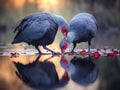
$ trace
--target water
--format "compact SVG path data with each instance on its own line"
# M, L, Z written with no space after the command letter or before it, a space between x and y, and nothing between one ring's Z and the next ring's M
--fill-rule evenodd
M34 78L35 82L40 80L39 77L43 77L44 78L45 74L41 75L41 73L40 69L43 69L42 66L46 67L49 65L48 69L50 69L49 72L51 72L51 70L56 70L57 72L59 83L65 73L65 71L69 71L69 76L70 80L66 79L66 75L63 79L64 79L62 85L57 82L52 85L50 85L48 90L54 90L52 89L59 90L111 90L116 89L114 90L119 90L120 88L119 83L120 85L120 56L112 57L101 56L98 58L91 59L91 61L89 61L89 59L85 57L81 57L80 55L76 55L70 54L64 56L58 55L54 56L50 55L42 55L38 58L39 55L35 53L37 53L34 49L30 49L26 50L26 53L23 53L24 49L19 49L21 50L17 52L22 52L22 55L18 55L18 54L15 55L11 54L11 51L13 54L14 50L14 49L5 48L1 49L1 52L8 53L0 56L0 90L33 90L37 88L43 88L39 90L45 90L46 90L46 86L42 85L41 86L39 85L37 86L29 84L29 82L33 82L32 80L30 81L23 80L23 77L21 80L21 76L24 77L24 75L22 76L13 62L17 62L15 63L18 64L18 62L22 64L24 68L22 68L23 72L25 70L25 73L29 75L26 76L31 76L27 79ZM54 63L55 67L51 67ZM75 69L77 72L76 74L74 71ZM42 80L44 81L46 80L50 81L47 79ZM48 65L45 63L48 62ZM18 72L16 75L16 71ZM27 67L29 68L25 69ZM63 83L64 83L65 83L64 86ZM50 63L52 62L53 64Z

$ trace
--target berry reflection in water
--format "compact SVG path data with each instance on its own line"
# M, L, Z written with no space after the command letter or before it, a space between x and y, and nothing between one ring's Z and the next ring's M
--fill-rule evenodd
M48 61L48 60L52 58L53 57L51 57L47 59L43 62L40 62L39 60L40 56L38 56L36 60L32 63L26 64L28 65L22 65L24 64L14 62L14 64L18 70L18 72L16 72L17 76L26 84L31 87L37 89L47 90L47 89L51 90L51 89L65 86L68 82L69 81L69 77L66 78L66 73L65 71L61 79L59 80L58 74L55 68L55 66L52 62Z
M71 78L72 80L80 85L86 86L87 85L91 84L95 82L98 76L98 69L94 63L93 62L93 61L86 58L82 59L84 58L81 58L73 57L72 60L67 60L63 55L60 62L61 64L61 65L64 69L68 71L68 72L71 76Z

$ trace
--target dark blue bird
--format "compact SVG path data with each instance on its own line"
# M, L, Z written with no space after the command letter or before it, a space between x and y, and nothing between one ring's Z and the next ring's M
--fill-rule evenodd
M69 44L73 43L73 47L72 52L73 52L75 48L77 43L84 42L88 42L89 47L88 51L89 49L89 54L90 52L91 39L96 35L97 28L96 21L96 20L94 16L88 13L82 13L78 14L75 16L73 18L70 22L70 29L69 27L67 37L62 39L60 43L60 47L62 51L62 53L64 53L66 49L69 45Z
M54 54L55 52L46 47L46 46L50 44L54 41L58 28L60 28L62 33L66 36L66 33L68 28L68 24L66 20L61 16L53 14L46 13L42 12L44 13L34 13L27 16L23 18L18 26L17 25L14 31L15 33L17 30L17 33L12 43L12 44L16 43L25 42L34 46L38 50L40 54L43 53L39 50L38 46L40 45L44 47L43 48L53 53Z
M84 86L91 84L95 82L98 76L98 69L94 63L90 60L86 58L82 59L84 58L79 58L75 57L71 60L67 60L66 58L67 61L65 61L65 59L64 57L64 60L61 60L61 66L68 71L68 72L71 76L71 79L75 82L81 85L85 85ZM65 64L65 62L67 62L69 63Z
M55 65L51 62L47 61L50 59L46 59L44 62L40 62L39 60L40 56L38 56L36 60L32 63L30 63L26 65L22 64L23 63L18 63L14 62L14 64L18 70L18 72L16 72L17 75L24 83L33 88L43 90L53 90L53 88L63 87L64 86L68 83L69 79L69 77L66 77L66 72L65 72L60 80L59 79L58 74L56 70Z

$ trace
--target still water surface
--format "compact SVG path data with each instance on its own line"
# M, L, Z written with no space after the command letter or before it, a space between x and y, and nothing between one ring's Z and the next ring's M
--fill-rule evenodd
M38 55L28 55L24 56L13 57L7 56L0 56L0 90L34 90L38 89L43 90L54 90L52 89L59 90L101 90L99 89L106 90L113 90L108 88L118 88L115 90L119 90L120 78L119 79L120 71L120 57L118 56L114 58L108 57L102 57L102 56L98 59L91 59L89 62L88 58L81 58L78 54L77 56L71 55L65 55L64 57L60 55L59 56L45 55L41 55L38 59ZM45 82L46 80L48 84L50 83L49 80L47 80L51 77L52 77L54 81L55 77L58 77L58 80L56 80L57 82L50 85L48 87L41 84L37 85L32 83L38 83L35 81L43 80L44 83L47 83ZM44 77L46 74L47 73L41 74L41 70L43 71L47 69L43 69L46 67L47 67L49 73L52 73L53 76L48 76L50 77L49 78L47 79ZM65 76L65 71L66 71L70 72L68 73L69 79L66 79L66 77L63 78L64 74ZM18 64L22 65L22 68L20 65L20 69L21 67L23 73L19 72L17 65ZM22 75L24 72L26 76L24 78L24 74L22 77ZM62 77L63 79L62 85L61 83L60 85ZM29 80L30 78L34 78L34 80ZM56 76L55 76L53 75L58 75ZM62 60L63 62L60 61ZM67 61L67 65L66 63ZM16 66L15 64L16 62Z

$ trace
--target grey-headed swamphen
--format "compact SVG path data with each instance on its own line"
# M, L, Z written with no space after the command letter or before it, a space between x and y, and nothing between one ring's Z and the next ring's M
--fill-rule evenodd
M75 48L77 43L84 42L88 42L89 47L88 52L90 55L90 51L91 39L96 35L97 27L96 21L95 17L91 14L87 13L82 13L78 14L75 16L73 18L70 22L70 26L68 30L67 38L63 38L60 43L60 47L63 54L64 53L66 49L69 45L69 44L73 43L73 47L72 52L74 51L74 47Z
M55 52L46 47L46 46L50 44L54 41L58 28L60 28L62 33L66 36L67 34L68 24L67 22L62 16L48 13L40 12L42 13L34 13L27 16L22 19L18 26L17 25L14 31L14 32L18 32L17 33L12 43L13 44L23 42L25 42L34 46L38 50L40 54L42 53L38 47L39 45L43 46L43 48L51 52L53 53L51 54L55 54Z

